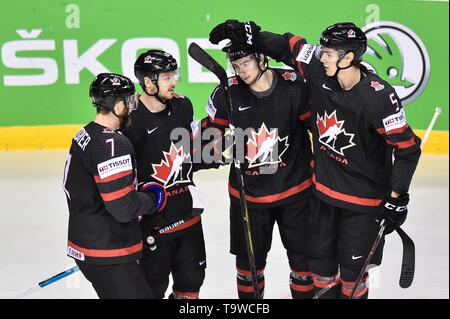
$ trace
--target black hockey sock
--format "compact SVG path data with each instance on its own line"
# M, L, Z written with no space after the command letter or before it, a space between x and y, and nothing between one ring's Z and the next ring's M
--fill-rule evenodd
M358 271L346 269L344 267L341 271L341 283L342 281L341 298L346 299L350 298L355 286L358 275ZM358 286L353 296L354 299L368 299L368 273L366 273L363 278L361 282Z
M237 268L237 286L239 299L254 299L254 289L252 283L252 276L250 271ZM265 284L264 279L264 269L259 269L261 270L257 270L258 284L260 294L261 298L263 297Z
M339 274L339 272L333 276L324 276L316 274L312 274L313 278L314 288L314 292L315 296L319 299L340 299L341 285Z
M314 295L314 289L313 280L310 271L296 271L293 269L291 269L290 278L290 288L293 299L312 299Z

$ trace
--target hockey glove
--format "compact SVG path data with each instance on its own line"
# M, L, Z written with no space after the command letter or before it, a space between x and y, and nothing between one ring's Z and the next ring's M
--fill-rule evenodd
M260 32L261 28L252 21L246 22L240 22L237 20L227 20L213 28L209 35L209 41L214 44L218 44L221 40L227 39L231 40L233 45L246 44L250 46L255 48L259 48Z
M384 205L384 209L383 218L385 221L386 228L385 230L385 234L389 234L404 223L407 217L408 210L407 205L409 201L409 194L405 193L396 198L390 197L390 193L385 200Z
M155 202L155 208L157 212L159 212L163 210L166 204L167 196L167 194L165 188L159 184L154 182L148 182L143 185L140 189L141 192L150 192L154 194Z

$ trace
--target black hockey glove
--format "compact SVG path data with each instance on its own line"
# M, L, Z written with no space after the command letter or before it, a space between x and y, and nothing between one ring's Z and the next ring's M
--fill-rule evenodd
M386 228L384 233L387 235L394 231L397 227L401 226L405 221L407 217L408 210L407 205L409 201L409 195L409 193L401 194L398 198L393 198L389 194L385 200L384 205L384 209L383 218L385 221Z
M261 28L252 21L246 22L241 22L237 20L226 20L226 21L218 25L213 28L209 35L209 41L214 44L217 44L221 41L225 39L230 39L233 45L246 44L255 48L259 48L260 38L260 32Z

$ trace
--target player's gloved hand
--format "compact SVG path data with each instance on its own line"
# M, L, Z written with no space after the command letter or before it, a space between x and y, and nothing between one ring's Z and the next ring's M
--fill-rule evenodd
M405 193L396 198L394 198L389 194L386 198L384 202L384 207L383 217L382 217L385 221L386 228L384 233L389 234L404 223L407 217L408 210L407 207L409 200L409 193Z
M214 44L218 44L221 40L228 39L234 44L232 45L245 44L257 48L259 47L260 33L261 28L252 21L246 22L241 22L237 20L227 20L224 22L219 24L213 28L209 35L209 41Z
M154 194L155 200L155 208L157 212L159 212L163 210L166 204L167 196L167 194L165 188L161 185L155 182L148 182L141 186L140 190L138 191L145 192L150 192Z

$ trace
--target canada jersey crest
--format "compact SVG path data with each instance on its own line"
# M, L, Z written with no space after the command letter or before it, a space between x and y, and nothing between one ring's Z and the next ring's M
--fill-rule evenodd
M163 151L164 159L158 164L151 164L154 172L151 176L155 179L162 183L167 188L172 186L178 183L191 183L190 174L192 169L192 165L190 153L186 153L181 145L178 149L172 141L169 152Z
M247 142L247 153L246 158L248 161L248 168L258 167L258 166L281 163L282 161L281 156L285 153L289 146L288 141L288 135L281 139L278 135L278 129L267 129L264 122L257 132L251 131L252 135Z
M317 114L316 126L317 125L319 136L319 142L326 146L338 154L345 156L344 150L357 145L353 142L354 134L346 132L344 125L346 121L342 120L338 120L335 109L329 116L325 110L323 117Z

